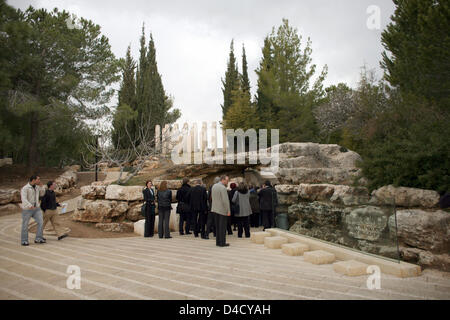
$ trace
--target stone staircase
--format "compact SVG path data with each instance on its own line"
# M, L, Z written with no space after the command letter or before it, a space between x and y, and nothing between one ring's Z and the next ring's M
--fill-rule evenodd
M308 244L297 242L289 242L288 237L278 236L274 236L269 232L264 231L260 232L252 232L250 240L257 244L264 244L265 247L271 249L281 249L284 254L291 256L303 256L303 260L312 264L320 265L323 264L333 264L333 270L338 273L348 276L359 276L368 274L367 269L369 265L355 260L337 261L336 260L335 254L322 250L311 250Z

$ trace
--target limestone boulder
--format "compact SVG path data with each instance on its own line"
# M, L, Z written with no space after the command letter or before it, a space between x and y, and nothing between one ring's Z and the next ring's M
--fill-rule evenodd
M281 184L319 183L345 184L349 185L353 184L355 180L359 178L361 174L361 170L357 168L341 168L338 167L334 168L281 168L275 173Z
M134 222L139 220L143 218L141 214L141 210L143 203L141 202L140 204L138 201L138 203L131 205L130 206L126 214L126 218L129 220Z
M372 206L365 206L367 207L357 208L351 211L345 218L345 223L347 227L348 233L351 237L358 239L373 241L377 241L381 237L383 232L386 228L388 218L382 209L378 207Z
M403 243L409 246L438 253L446 253L450 252L450 213L441 210L431 211L426 211L419 209L408 209L404 210L397 210L396 214L397 218L397 233L399 242ZM389 219L389 226L391 234L395 235L395 216L391 216Z
M106 189L105 199L107 200L111 200L132 201L143 200L143 187L141 186L127 186L113 185L109 185Z
M436 268L443 271L450 272L450 255L446 253L440 254L435 254L428 251L422 250L417 248L413 248L400 246L400 253L402 260L420 265L422 267Z
M4 158L0 159L0 167L8 165L12 165L13 163L13 159L11 158Z
M84 186L80 188L82 197L86 199L94 200L97 199L104 199L105 197L107 185L102 182L95 182L90 185L86 186Z
M21 197L20 190L14 189L0 189L0 205L2 205L10 203L17 203L21 202Z
M88 222L104 222L106 223L113 222L113 219L121 216L125 214L128 209L128 204L125 202L112 201L104 200L99 200L86 203L86 210L81 210L77 209L72 216L73 221Z
M334 203L346 205L346 206L367 204L369 200L369 196L368 189L364 187L353 187L345 185L321 184L300 184L298 187L298 194L300 199L304 200L313 201L330 201Z
M133 223L121 222L123 223L96 223L95 227L107 232L114 232L121 233L128 232L132 232L134 231L134 227Z
M300 220L303 227L310 228L316 226L330 226L334 227L339 226L344 209L345 208L338 207L331 204L320 202L315 201L310 203L306 202L302 202L292 205L288 209L288 216L295 220Z
M20 206L17 204L11 203L9 203L5 205L0 205L0 214L7 214L11 213L20 212L21 210Z
M182 185L182 180L154 180L153 183L156 188L159 189L160 185L162 181L167 181L167 185L168 189L180 189Z
M415 188L401 187L396 187L392 185L387 185L389 186L384 186L372 192L371 203L380 205L385 204L394 204L394 200L396 206L407 207L415 207L430 208L437 207L439 200L439 194L435 191Z
M290 206L290 205L298 203L299 198L298 196L298 192L299 186L297 185L276 185L275 188L277 192L278 196L278 201L279 205L284 206Z

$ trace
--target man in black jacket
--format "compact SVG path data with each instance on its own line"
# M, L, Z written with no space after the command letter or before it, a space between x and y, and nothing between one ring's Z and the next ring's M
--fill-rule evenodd
M192 223L190 204L190 192L191 186L187 183L189 183L189 178L183 178L182 187L177 191L176 198L178 202L177 213L181 214L180 215L179 222L179 229L180 235L184 235L183 230L184 229L186 234L192 234L190 231L190 227ZM182 227L186 221L185 228Z
M60 205L56 200L56 196L54 190L56 186L53 181L49 181L47 184L48 189L46 190L44 195L41 201L41 209L44 213L43 226L44 231L46 224L50 221L57 235L59 241L60 240L68 236L68 235L64 233L61 229L57 220L58 216L57 209Z
M275 209L278 204L278 199L276 190L272 187L270 181L265 181L263 188L259 192L259 196L260 212L262 215L263 224L264 228L263 230L270 228L274 226L274 221Z
M199 181L190 191L190 202L191 212L193 224L193 229L195 237L198 237L198 235L201 231L201 237L205 239L205 227L207 219L207 194L206 189Z

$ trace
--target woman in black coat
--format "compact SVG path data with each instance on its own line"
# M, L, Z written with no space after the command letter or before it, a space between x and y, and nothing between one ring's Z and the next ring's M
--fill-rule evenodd
M143 191L143 194L146 208L145 209L145 220L144 237L153 237L154 233L155 213L155 194L153 189L152 188L152 181L147 181L146 183L146 187Z
M159 188L157 192L158 214L159 215L158 232L159 238L172 238L170 235L170 230L169 226L171 209L172 193L167 187L167 181L162 181Z

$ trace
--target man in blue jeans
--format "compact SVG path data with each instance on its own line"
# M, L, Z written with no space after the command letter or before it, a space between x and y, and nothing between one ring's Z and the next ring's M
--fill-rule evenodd
M37 224L37 230L36 234L35 243L44 243L46 242L43 236L43 217L42 212L40 208L39 203L40 196L44 196L43 195L45 191L41 186L42 184L39 176L34 175L30 177L29 182L21 189L22 211L21 245L25 246L29 246L28 237L28 226L30 218L33 217Z

